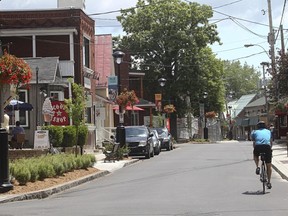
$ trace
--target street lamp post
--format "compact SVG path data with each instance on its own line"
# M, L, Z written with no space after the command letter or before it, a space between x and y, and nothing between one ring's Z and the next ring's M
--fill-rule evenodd
M263 49L266 54L268 57L269 59L270 57L270 55L269 54L264 47L258 44L246 44L243 46L247 48L250 47L257 46Z
M39 79L38 75L39 77L39 68L37 65L36 70L36 111L35 109L36 113L36 129L37 131L37 126L39 126L39 122L38 107L38 91Z
M268 39L269 37L272 41L269 40L270 48L271 48L270 51L271 55L266 51L264 47L258 44L245 44L244 47L248 47L257 46L263 49L267 55L268 57L271 61L271 74L274 80L274 88L275 96L278 100L279 95L278 94L278 80L275 67L275 61L274 44L274 37L273 28L272 31L270 33Z
M203 128L204 139L207 140L208 138L208 132L207 123L207 119L205 115L205 101L204 102L204 130ZM208 95L207 91L206 93L205 91L203 94L204 101L205 99L206 101L206 99Z
M231 113L232 106L228 106L230 118L229 116L229 129L228 136L229 140L232 140L233 136L232 129L232 111Z
M167 80L166 79L162 77L163 78L159 78L158 81L159 84L161 88L161 100L160 103L161 101L160 112L162 111L163 101L163 88L165 85ZM162 126L164 126L164 122L162 120Z
M119 143L120 147L121 147L125 146L126 142L125 127L123 126L124 122L124 118L123 109L121 105L119 105L119 123L116 129L116 142ZM121 91L121 79L120 66L123 60L123 58L125 54L121 51L116 51L112 54L113 56L115 61L118 66L117 67L117 77L118 91L118 95L120 95Z
M265 104L266 116L267 120L266 124L269 125L270 125L269 122L269 107L267 97L267 87L266 83L265 70L265 66L269 67L269 63L267 62L261 62L260 64L262 65L263 69L263 82L264 92Z

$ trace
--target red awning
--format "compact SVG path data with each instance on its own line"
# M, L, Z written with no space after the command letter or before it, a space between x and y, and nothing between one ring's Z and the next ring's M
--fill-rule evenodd
M132 106L126 106L126 109L124 110L130 110L139 111L143 111L145 110L141 108L136 106L130 107ZM119 106L118 105L114 105L116 106L113 106L113 110L119 110Z

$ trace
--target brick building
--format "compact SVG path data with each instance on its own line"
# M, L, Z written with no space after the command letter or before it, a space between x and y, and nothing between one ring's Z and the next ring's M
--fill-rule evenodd
M85 87L85 91L92 101L95 94L95 65L94 56L95 58L94 33L94 20L85 14L81 8L57 8L59 9L43 10L11 11L0 11L0 38L2 45L2 49L18 57L32 59L33 65L30 65L33 72L33 76L30 89L23 89L19 91L24 93L21 99L33 105L34 109L28 113L20 114L27 124L24 125L30 146L33 142L34 131L37 125L43 125L44 122L41 113L41 108L44 100L44 96L37 96L44 90L49 96L53 96L55 100L62 100L71 96L71 89L67 79L71 77L77 83ZM93 117L93 108L94 104L90 103L86 109L86 116L88 124L95 121ZM55 67L47 67L47 62L44 57L55 57L54 60ZM53 79L47 81L47 73L54 74ZM37 65L38 75L38 81L35 77L36 71L35 65ZM89 134L92 136L93 131ZM91 136L89 139L94 140Z

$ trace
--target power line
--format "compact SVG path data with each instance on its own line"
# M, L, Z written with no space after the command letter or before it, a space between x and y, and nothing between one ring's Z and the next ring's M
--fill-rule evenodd
M277 33L277 37L276 35L275 39L276 41L278 37L280 32L280 27L282 24L285 11L286 4L287 0L284 0L284 3L281 16L279 27Z

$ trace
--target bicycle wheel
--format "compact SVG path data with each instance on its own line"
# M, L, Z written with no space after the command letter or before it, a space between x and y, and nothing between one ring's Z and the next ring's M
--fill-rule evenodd
M261 175L260 176L262 177L260 177L262 181L263 190L263 194L265 194L266 184L267 180L266 176L266 172L265 163L263 162L261 166Z

